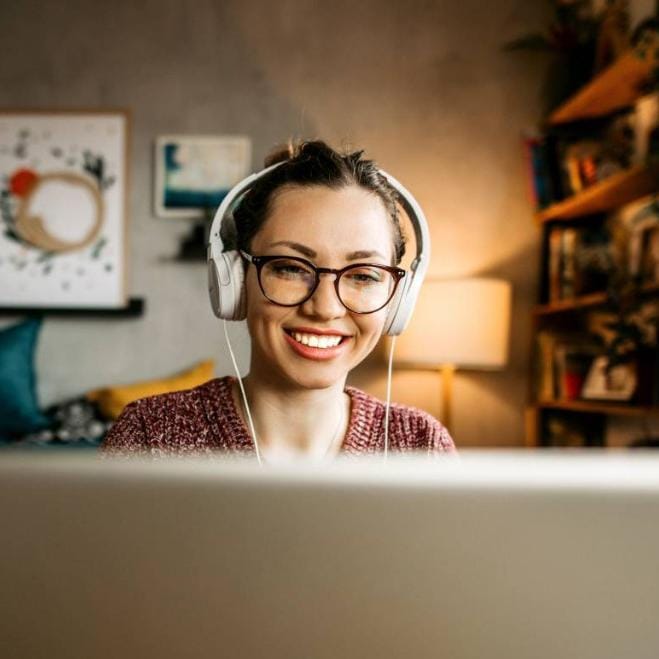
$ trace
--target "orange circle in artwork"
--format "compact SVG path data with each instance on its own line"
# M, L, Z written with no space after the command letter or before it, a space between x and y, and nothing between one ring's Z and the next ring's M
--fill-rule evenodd
M9 180L11 193L17 196L22 197L26 196L33 187L39 177L35 172L26 168L16 170Z

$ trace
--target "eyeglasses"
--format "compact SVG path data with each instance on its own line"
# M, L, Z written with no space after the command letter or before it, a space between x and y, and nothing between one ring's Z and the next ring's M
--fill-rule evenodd
M303 303L312 297L320 282L320 274L335 274L334 285L339 301L351 312L362 314L374 313L386 306L393 296L400 281L406 274L405 270L396 267L365 263L357 263L338 269L317 267L305 259L298 257L272 255L264 256L255 256L245 253L241 249L240 253L244 259L256 267L258 282L264 296L273 303L282 306L296 306Z

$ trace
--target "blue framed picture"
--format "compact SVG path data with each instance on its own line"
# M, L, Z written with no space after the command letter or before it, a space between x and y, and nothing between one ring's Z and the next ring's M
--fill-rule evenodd
M251 166L251 139L245 136L214 136L169 135L157 137L155 155L156 167L154 205L157 217L198 218L207 216L210 210L216 208L230 189L238 182L249 174Z

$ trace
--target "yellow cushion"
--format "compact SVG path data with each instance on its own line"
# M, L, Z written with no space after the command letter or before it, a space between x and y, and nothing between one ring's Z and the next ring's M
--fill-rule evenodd
M145 397L193 388L210 380L214 377L214 362L209 359L198 364L192 368L172 377L161 379L140 382L128 385L103 388L88 393L87 398L97 404L101 412L106 416L115 419L119 416L125 406L134 401Z

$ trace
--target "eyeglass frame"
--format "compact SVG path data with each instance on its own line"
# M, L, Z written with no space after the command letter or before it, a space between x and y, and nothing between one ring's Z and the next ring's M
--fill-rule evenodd
M260 288L265 298L274 304L285 307L293 307L303 304L313 296L319 286L321 274L335 274L334 286L337 298L346 309L352 313L367 315L379 311L389 304L394 296L401 279L408 273L404 269L394 266L389 266L378 264L361 262L348 265L340 269L336 269L316 266L305 258L286 255L252 255L242 250L238 250L243 259L255 266L257 273L257 279ZM374 267L385 270L393 276L394 284L387 301L379 307L371 311L362 312L351 309L343 301L339 292L339 282L342 275L349 270L361 267ZM261 279L261 270L268 262L281 259L297 261L311 268L315 274L315 282L308 295L298 302L291 304L285 304L272 300L265 292Z

